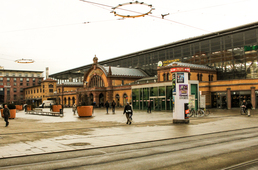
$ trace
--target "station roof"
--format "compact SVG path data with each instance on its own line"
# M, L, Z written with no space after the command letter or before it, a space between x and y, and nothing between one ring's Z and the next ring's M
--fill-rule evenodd
M188 63L177 62L173 62L164 67L173 67L171 66L176 65L176 67L187 67L195 69L200 69L211 70L215 71L216 69L217 68L213 68L205 65L194 64Z
M131 68L119 67L115 67L111 66L110 69L111 67L112 76L125 76L140 77L148 77L148 76L145 72L140 69ZM104 71L109 72L109 66L101 66L106 70Z
M186 39L185 39L170 43L155 47L135 52L110 59L98 62L98 63L102 65L107 64L111 62L119 61L125 59L133 57L144 54L148 54L148 53L157 51L174 47L180 46L197 42L223 36L232 34L233 33L241 32L247 30L253 29L258 27L258 22L255 22L228 29L207 34ZM92 64L82 66L57 73L49 75L49 77L52 77L56 79L67 79L70 77L78 77L83 76L86 71L91 68Z

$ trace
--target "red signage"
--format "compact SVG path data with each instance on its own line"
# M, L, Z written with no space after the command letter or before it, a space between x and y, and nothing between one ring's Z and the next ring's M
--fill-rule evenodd
M170 71L173 72L190 72L190 68L186 67L174 67L176 68L171 68Z

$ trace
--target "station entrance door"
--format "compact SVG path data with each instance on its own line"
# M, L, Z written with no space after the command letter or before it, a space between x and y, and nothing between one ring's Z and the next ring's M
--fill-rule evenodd
M151 97L150 96L152 106L152 110L159 111L166 110L166 103L165 96L153 97L155 96Z

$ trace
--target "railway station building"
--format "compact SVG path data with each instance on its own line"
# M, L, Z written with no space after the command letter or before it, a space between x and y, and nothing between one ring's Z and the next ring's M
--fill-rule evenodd
M103 82L111 84L106 90L114 92L104 94L104 98L100 96L101 89L93 95L89 90L86 97L98 101L100 97L104 100L116 100L116 94L113 89L121 89L121 91L126 91L127 99L132 101L135 109L145 109L147 99L153 99L154 102L159 103L157 109L162 110L171 110L169 93L163 93L169 91L172 79L172 75L168 69L179 66L187 63L191 69L190 81L193 81L196 86L196 93L201 94L206 95L206 106L214 108L222 108L225 102L228 109L240 106L243 99L250 100L256 109L258 102L258 22L248 24L196 37L190 38L140 51L98 62L99 66L97 70L102 70L102 75L108 75L109 69L122 68L141 70L146 75L143 77L138 77L138 79L128 79L128 77L121 75L118 80L124 83L120 83ZM82 83L82 88L89 87L89 85L97 86L93 82L99 79L90 79L93 73L92 64L56 73L49 76L55 80L60 84L67 82ZM82 91L78 88L77 95L78 99L82 97ZM119 101L123 100L123 94L119 92ZM149 93L149 97L144 94ZM104 76L101 81L104 81Z

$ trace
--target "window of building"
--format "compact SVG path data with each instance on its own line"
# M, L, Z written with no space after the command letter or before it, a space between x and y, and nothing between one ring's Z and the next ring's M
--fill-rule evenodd
M15 83L17 79L15 78L13 78L13 79Z
M37 93L39 93L39 90L37 88Z
M15 73L12 73L13 78L15 75Z
M0 72L0 77L2 74L2 72Z
M166 74L164 72L163 77L163 81L166 81Z
M29 78L27 78L26 81L29 82Z
M43 94L45 92L43 88Z
M23 76L22 75L22 73L19 73L19 77Z
M7 79L7 82L11 81L10 80L9 76Z
M35 88L34 90L34 95L35 93Z
M23 86L23 83L20 83L20 86Z
M7 94L10 94L10 90L11 89L7 88Z
M53 88L53 84L49 84L49 88Z
M53 93L53 89L49 89L49 93Z
M15 86L18 84L14 83L12 84Z
M22 89L21 87L20 92L23 92L23 88Z
M15 92L17 92L17 89L15 88L12 90Z
M7 82L7 86L10 86L10 82Z
M37 74L37 77L40 77L40 74Z
M89 83L89 87L104 87L104 83L101 77L97 75L94 75L91 79Z
M124 85L124 81L123 79L121 84Z
M22 100L23 99L23 95L20 95L20 99Z
M23 82L23 78L20 78L20 82Z
M9 74L10 73L6 72L6 76L9 76Z
M33 82L35 82L35 78L33 78Z
M25 73L25 77L28 77L28 73Z
M33 83L33 86L35 86L35 83Z
M4 89L2 88L0 88L0 91L4 91Z
M169 80L169 73L167 73L167 78L165 79Z
M45 86L46 85L43 85L43 89Z
M34 75L35 74L31 73L31 77L34 77Z
M3 85L3 82L0 82L0 85Z
M27 83L27 86L29 86L29 83Z
M197 80L202 81L202 76L203 78L202 72L200 75L198 72L197 76Z
M0 77L0 81L3 81L3 77Z
M17 96L18 95L14 94L14 100L17 100Z

